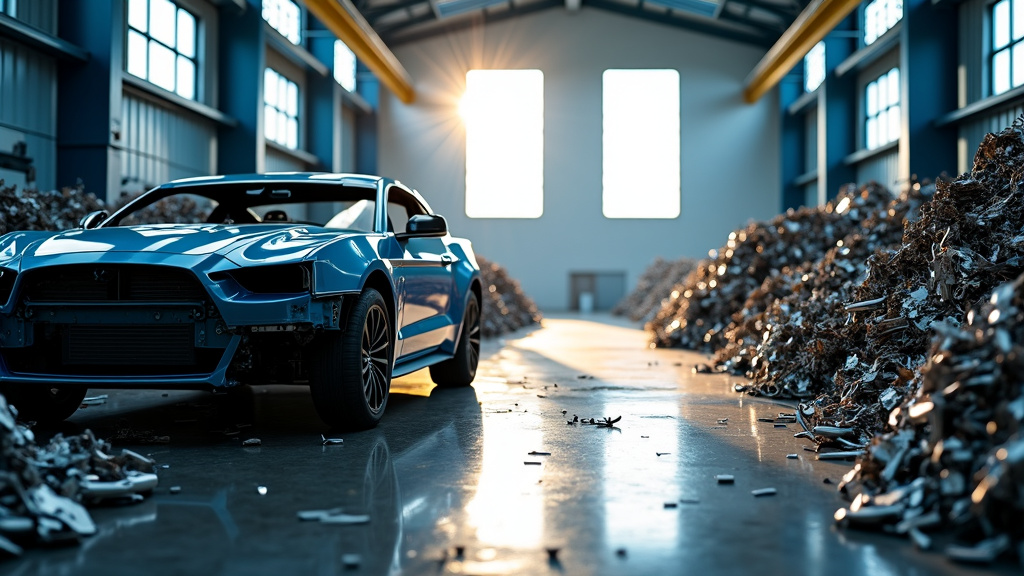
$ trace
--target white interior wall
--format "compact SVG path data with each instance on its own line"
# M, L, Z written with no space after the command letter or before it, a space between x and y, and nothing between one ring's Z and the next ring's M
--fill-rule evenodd
M673 28L585 8L577 12L554 9L478 28L396 47L396 54L416 82L416 103L406 106L389 93L382 93L379 117L379 169L383 175L395 177L420 190L438 213L446 216L453 234L471 238L478 253L507 267L543 310L565 310L569 303L569 277L572 272L625 272L629 289L654 257L701 257L724 244L728 233L752 219L767 219L778 212L780 194L778 105L775 91L754 106L742 103L742 84L765 50ZM544 212L539 219L469 219L465 214L465 131L457 110L468 69L542 69L545 95ZM602 213L602 125L601 102L603 70L611 68L674 68L681 73L681 162L682 214L676 219L606 219Z

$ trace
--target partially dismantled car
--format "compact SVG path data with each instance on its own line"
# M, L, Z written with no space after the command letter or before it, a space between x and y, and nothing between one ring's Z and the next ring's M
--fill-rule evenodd
M270 174L198 178L174 181L149 191L111 214L96 212L83 219L80 229L58 232L15 231L0 237L0 387L25 418L55 421L69 417L78 408L88 388L229 388L242 384L308 382L316 410L324 422L337 428L360 429L376 426L387 405L391 379L429 366L431 378L440 386L467 386L473 381L480 355L480 273L469 240L450 237L444 218L433 213L421 195L396 181L374 176L337 174ZM206 211L188 223L160 221L161 208L183 197Z

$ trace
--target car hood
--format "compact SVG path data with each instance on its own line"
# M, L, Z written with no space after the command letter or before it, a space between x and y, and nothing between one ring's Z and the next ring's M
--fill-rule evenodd
M71 254L120 252L202 256L217 253L240 264L244 261L278 262L303 258L318 248L332 241L355 234L309 226L299 226L286 224L228 225L200 224L194 225L163 224L83 230L73 230L57 233L42 239L29 242L22 255L25 260Z

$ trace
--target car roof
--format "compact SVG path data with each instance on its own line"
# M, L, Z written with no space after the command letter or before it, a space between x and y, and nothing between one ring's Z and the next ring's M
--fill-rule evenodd
M190 187L202 185L235 184L249 183L258 184L264 184L273 182L288 183L300 182L307 183L327 182L356 187L371 188L375 189L380 182L394 182L389 179L373 175L342 173L293 172L279 172L260 174L236 174L187 178L174 180L158 187L164 189Z

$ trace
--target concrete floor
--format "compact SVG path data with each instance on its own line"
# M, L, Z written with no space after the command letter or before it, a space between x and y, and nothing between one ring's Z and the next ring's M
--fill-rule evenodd
M111 391L107 404L80 410L61 430L68 434L88 427L115 445L148 453L163 466L155 494L139 505L92 509L100 531L76 547L30 550L21 558L0 563L4 574L238 574L733 574L842 575L1012 573L1012 565L983 570L947 562L940 554L920 552L900 538L834 528L831 516L841 503L834 486L850 465L817 461L792 434L798 430L756 421L789 407L731 392L735 377L691 374L691 366L706 359L689 351L648 349L644 332L606 316L546 318L543 327L485 343L483 362L473 389L435 390L424 372L394 381L386 418L375 431L332 435L318 420L305 387L265 387L228 395L188 392ZM344 526L299 521L298 511L334 508L371 516L368 524ZM613 429L565 424L575 414L582 418L623 417ZM321 446L321 433L344 438L342 446ZM716 484L715 474L734 474L735 485ZM753 497L751 489L775 487L775 496ZM143 444L139 439L167 435L169 444ZM259 448L241 448L242 439L261 438ZM548 548L558 548L556 559L549 559Z

